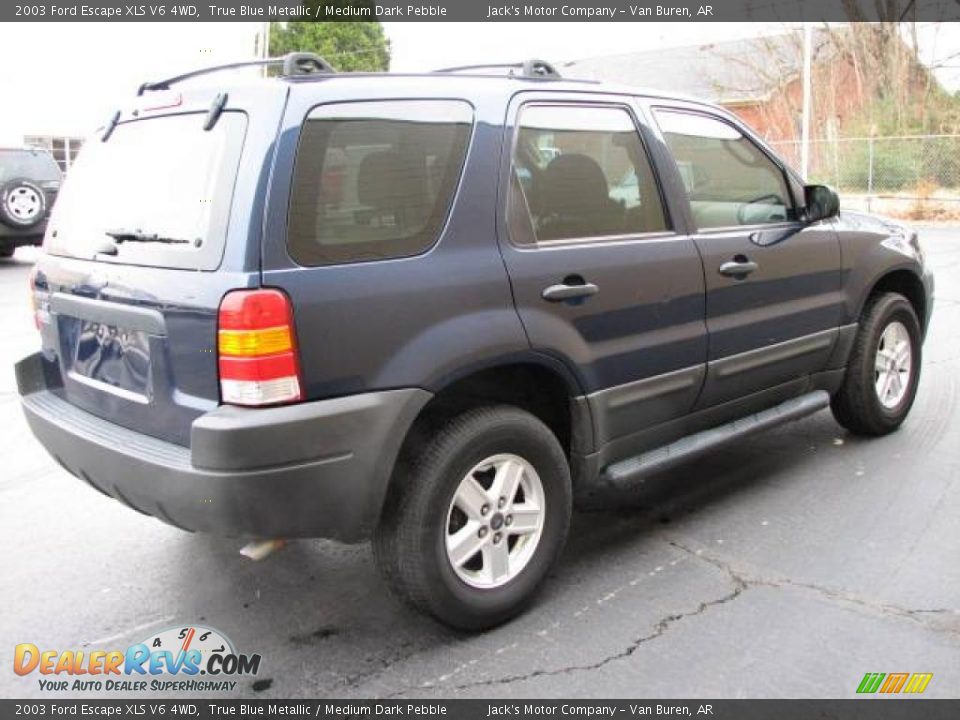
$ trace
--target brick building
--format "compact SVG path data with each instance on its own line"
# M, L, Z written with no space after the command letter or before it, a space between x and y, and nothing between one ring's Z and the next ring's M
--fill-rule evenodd
M798 32L753 39L662 49L583 59L569 63L561 70L566 76L607 81L684 94L721 105L740 117L768 141L795 140L800 134L802 99L802 37ZM825 32L816 31L813 42L815 125L810 132L815 137L834 137L848 119L860 109L861 99L853 64L834 50Z

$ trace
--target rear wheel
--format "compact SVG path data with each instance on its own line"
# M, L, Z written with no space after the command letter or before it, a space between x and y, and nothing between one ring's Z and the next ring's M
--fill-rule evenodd
M836 420L852 432L865 435L883 435L897 429L907 416L915 398L920 372L922 349L921 327L913 307L905 297L896 293L882 293L871 298L863 314L842 387L832 400L831 406Z
M483 629L506 621L527 607L561 550L568 531L571 509L570 473L563 450L550 430L533 415L512 407L500 406L472 409L456 417L414 450L410 461L399 466L396 489L373 541L377 562L393 589L415 606L450 625L465 629Z

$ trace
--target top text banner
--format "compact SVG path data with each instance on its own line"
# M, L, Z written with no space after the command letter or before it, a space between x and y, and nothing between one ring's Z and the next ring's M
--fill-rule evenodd
M545 0L530 3L481 0L423 0L419 2L369 2L365 0L219 0L214 2L171 0L40 0L4 0L0 5L0 21L143 21L147 22L250 21L452 21L519 22L528 21L582 22L733 21L778 22L874 21L879 20L960 21L960 4L955 0L786 0L711 0L692 2L666 0L660 3L620 0L598 0L580 3Z

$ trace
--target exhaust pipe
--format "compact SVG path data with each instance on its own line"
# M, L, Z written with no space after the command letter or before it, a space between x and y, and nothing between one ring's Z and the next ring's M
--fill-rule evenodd
M258 561L265 558L274 552L281 549L287 545L287 541L283 539L267 539L265 540L256 540L252 541L240 549L240 554L253 561Z

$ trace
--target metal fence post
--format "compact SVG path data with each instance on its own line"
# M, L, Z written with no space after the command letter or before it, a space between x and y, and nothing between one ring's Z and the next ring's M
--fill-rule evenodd
M960 217L960 134L910 135L876 136L872 134L839 138L834 135L810 139L810 176L805 179L812 183L832 183L852 202L856 202L858 208L905 218L923 209L921 201L938 213L949 212L949 218ZM802 147L798 139L771 140L770 146L783 157L796 164ZM864 142L867 151L864 157Z

